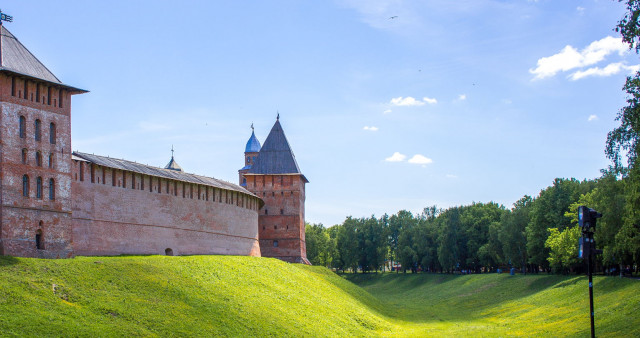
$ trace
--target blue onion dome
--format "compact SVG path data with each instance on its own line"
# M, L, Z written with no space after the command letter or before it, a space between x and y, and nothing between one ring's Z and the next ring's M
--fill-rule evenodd
M255 134L252 130L252 134L246 145L245 152L245 153L258 152L260 151L261 147L260 143L255 135Z

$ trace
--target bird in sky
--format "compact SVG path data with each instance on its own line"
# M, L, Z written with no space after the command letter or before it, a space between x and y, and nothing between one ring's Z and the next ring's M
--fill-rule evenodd
M392 16L390 17L388 18L390 19L395 19L399 16Z

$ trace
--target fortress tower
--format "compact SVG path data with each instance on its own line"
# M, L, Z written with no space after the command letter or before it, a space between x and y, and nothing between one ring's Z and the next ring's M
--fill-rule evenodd
M65 85L16 39L4 26L0 25L0 254L28 257L57 258L73 256L71 212L72 208L71 185L71 138L70 117L71 95L84 93L84 90Z
M299 168L294 155L284 133L278 118L261 148L253 130L245 150L245 166L239 170L240 184L248 190L263 200L265 204L259 211L258 223L260 248L263 257L273 257L290 262L310 264L306 256L304 213L305 195L305 185L308 181Z

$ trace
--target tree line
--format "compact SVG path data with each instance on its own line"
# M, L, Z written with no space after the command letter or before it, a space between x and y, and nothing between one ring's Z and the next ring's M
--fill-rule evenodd
M566 273L582 272L583 263L578 257L578 240L581 235L577 220L577 207L583 204L600 211L604 216L598 221L595 238L598 248L604 250L597 263L600 270L619 271L628 266L637 268L640 257L640 230L637 222L632 222L635 212L631 201L637 193L637 186L627 178L608 171L596 180L556 179L536 197L524 196L509 209L494 202L480 203L441 209L431 205L416 215L404 209L393 215L374 216L362 218L347 217L343 223L327 228L320 224L306 224L307 256L312 263L337 269L363 272L385 270L393 264L399 265L401 271L458 272L481 273L514 267L523 272L552 271Z
M616 119L621 124L608 134L605 149L606 156L613 162L600 178L593 180L555 179L552 185L544 189L536 197L524 196L509 209L492 202L453 207L444 210L432 206L415 215L405 210L391 216L360 218L349 217L341 224L326 229L322 224L306 225L307 256L312 263L345 270L377 271L386 267L385 262L399 262L403 270L452 272L457 271L492 271L500 267L516 267L526 272L549 271L578 272L583 264L578 258L578 242L581 232L577 225L577 207L584 204L604 214L598 222L595 237L598 248L604 251L596 257L599 269L620 269L624 266L633 266L637 270L640 257L640 163L638 159L640 152L640 71L627 77L623 90L627 95L626 104L619 112ZM640 53L640 0L618 0L626 5L626 12L615 28L630 49Z

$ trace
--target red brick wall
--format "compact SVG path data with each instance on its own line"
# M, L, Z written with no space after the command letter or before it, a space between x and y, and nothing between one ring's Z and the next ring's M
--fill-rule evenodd
M204 254L221 254L261 256L258 240L258 214L259 200L251 195L200 185L186 183L99 166L93 166L94 183L91 182L91 164L83 161L73 161L73 244L77 255L154 254L164 254L169 247L175 255ZM116 181L115 187L112 180L114 170ZM80 176L80 163L84 172Z
M306 256L305 231L304 222L305 182L302 175L295 174L291 175L264 175L248 174L247 179L247 189L263 199L265 205L259 210L259 233L261 253L266 257L274 257L287 261L308 263Z
M48 86L44 83L40 83L40 94L45 96L45 101L36 102L35 95L37 91L35 82L27 80L28 96L24 98L24 78L14 77L14 95L12 95L12 77L0 73L0 254L30 257L69 257L73 254L71 242L71 195L70 156L71 143L70 130L70 94L63 90L63 107L58 107L59 94L58 89L52 87L51 104L46 100ZM20 139L19 132L20 116L24 116L26 121L25 137ZM50 143L49 128L51 122L56 123L55 143ZM28 197L23 196L23 175L28 175L29 179ZM35 129L34 122L40 119L41 133L40 141L35 140ZM43 249L36 249L36 231L42 232ZM54 179L55 196L53 200L49 199L49 179ZM42 179L42 196L38 199L36 192L38 176ZM41 165L36 165L36 152L41 153ZM26 149L26 163L23 163L22 150ZM49 154L54 161L49 167Z

